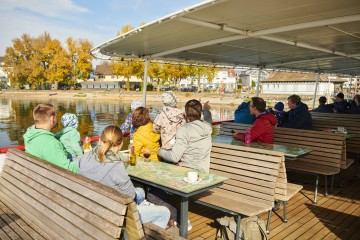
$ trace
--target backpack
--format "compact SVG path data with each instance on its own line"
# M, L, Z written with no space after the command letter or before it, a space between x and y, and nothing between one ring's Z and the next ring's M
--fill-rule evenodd
M244 218L240 219L240 227L239 240L268 240L267 235L265 229L265 225L264 221L256 216ZM220 226L217 232L216 240L235 240L236 228L236 222L234 216L224 216L226 217L216 219Z

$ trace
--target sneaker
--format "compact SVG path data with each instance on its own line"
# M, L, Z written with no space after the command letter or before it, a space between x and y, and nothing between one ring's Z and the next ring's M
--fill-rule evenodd
M192 228L192 226L190 221L188 218L188 230L189 232ZM180 228L180 226L175 220L174 222L174 226L176 226Z
M154 204L150 202L145 199L138 205L141 206L154 206Z

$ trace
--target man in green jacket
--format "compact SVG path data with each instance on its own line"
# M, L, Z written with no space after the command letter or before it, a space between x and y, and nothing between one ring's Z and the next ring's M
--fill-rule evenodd
M35 124L28 129L24 135L24 137L26 152L31 154L44 160L52 163L56 165L69 170L73 172L78 173L78 162L74 162L70 161L67 157L67 153L62 143L54 137L56 136L50 131L56 124L56 114L53 105L49 104L39 104L33 111L33 116Z

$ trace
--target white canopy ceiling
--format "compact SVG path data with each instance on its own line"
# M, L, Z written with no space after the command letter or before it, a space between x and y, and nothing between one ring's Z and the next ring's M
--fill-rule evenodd
M94 56L99 58L114 59L124 57L139 57L152 59L193 62L219 65L242 66L289 69L304 71L360 75L360 0L272 0L268 1L252 0L211 0L188 8L154 21L108 41L96 47L91 51Z

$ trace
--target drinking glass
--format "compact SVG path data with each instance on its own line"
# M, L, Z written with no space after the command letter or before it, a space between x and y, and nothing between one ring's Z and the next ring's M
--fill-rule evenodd
M151 155L151 149L147 147L144 147L143 150L143 155L145 159L145 162L149 162L149 158Z

